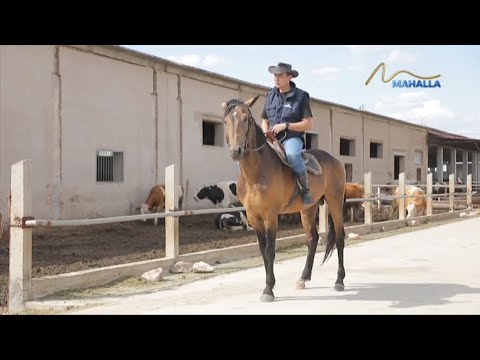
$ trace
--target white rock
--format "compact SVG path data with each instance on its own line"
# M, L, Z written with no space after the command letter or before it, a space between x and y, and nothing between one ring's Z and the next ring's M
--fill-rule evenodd
M208 264L202 261L200 262L198 262L193 265L193 272L196 273L210 273L214 271L214 268Z
M349 239L354 240L356 239L360 239L360 235L355 233L349 233L348 236Z
M406 223L410 226L418 226L420 223L419 224L418 220L411 220Z
M473 211L465 212L460 213L459 217L468 217L475 216L479 214L479 211L477 210Z
M188 262L180 261L176 263L170 270L171 273L187 273L192 271L193 264Z
M158 282L163 280L163 272L162 268L158 268L146 272L143 274L142 274L141 278L151 281Z

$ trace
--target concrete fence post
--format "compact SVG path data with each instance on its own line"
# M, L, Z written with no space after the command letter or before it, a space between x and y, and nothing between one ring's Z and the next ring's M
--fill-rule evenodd
M448 211L453 212L454 210L454 200L455 194L454 196L455 190L455 174L453 173L451 174L449 174L449 206L450 210Z
M328 220L328 206L325 201L324 204L320 206L319 207L319 233L326 233L329 231Z
M381 207L381 199L380 201L381 193L381 188L379 185L377 188L377 208L380 209Z
M31 216L32 207L31 198L31 160L24 160L16 163L11 166L10 222L9 272L9 295L8 307L9 313L13 314L21 312L25 310L26 301L31 299L32 267L32 229L23 228L25 217Z
M364 198L370 198L372 195L372 173L367 171L364 175ZM367 201L365 202L364 203L364 223L367 225L372 225L372 203L371 201Z
M432 193L433 183L433 174L431 173L430 172L427 176L427 183L426 194L431 196L428 196L427 199L427 204L426 215L428 216L432 216L433 211L432 210L432 196L431 198Z
M165 211L175 211L177 207L179 195L178 190L179 179L177 167L173 164L165 168ZM177 258L179 255L179 217L171 217L169 216L165 218L165 225L166 237L165 252L167 258Z
M399 174L399 186L400 196L404 196L405 194L405 172L403 172ZM401 198L399 199L398 200L400 205L399 206L399 220L405 220L405 198ZM397 199L393 200L397 202Z
M467 207L470 208L471 208L472 204L472 193L471 195L472 189L472 174L468 174L467 177L466 189L467 195Z

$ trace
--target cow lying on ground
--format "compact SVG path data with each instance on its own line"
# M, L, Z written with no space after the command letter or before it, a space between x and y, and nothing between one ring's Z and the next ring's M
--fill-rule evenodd
M205 199L210 201L215 207L220 208L227 208L234 204L239 204L239 199L237 195L237 181L223 181L213 185L207 185L202 187L197 190L193 200L197 201Z
M139 209L142 215L150 213L156 213L165 211L165 187L163 184L154 186L150 191L149 195L146 200ZM183 198L183 187L179 185L178 187L179 195L178 205L178 210L180 210L182 206ZM158 222L158 218L154 218L154 225L157 226ZM144 218L143 221L147 221Z
M441 182L437 181L433 186L432 191L433 194L447 194L449 193L449 189L448 184L444 183L446 182ZM444 196L436 198L437 202L438 201L447 199L447 197Z
M293 224L297 225L301 224L301 216L299 212L295 212L297 213L284 214L280 214L279 217L279 222L285 223L288 224ZM319 209L317 209L315 223L318 224L319 220Z
M427 198L421 195L425 195L424 191L418 187L414 186L406 186L405 192L406 198L402 199L396 199L395 204L398 209L401 201L404 200L407 213L407 219L412 217L421 216L426 214ZM395 196L400 196L400 188L396 188L395 192Z
M364 186L360 184L356 183L345 183L345 200L349 199L364 198ZM349 210L350 212L350 221L353 222L353 221L358 222L359 220L359 213L362 207L363 202L344 202L344 220Z
M279 222L285 223L288 224L293 224L297 225L301 223L301 216L299 212L295 212L297 213L285 214L280 214L279 217Z
M251 230L253 229L249 226L245 211L235 211L219 214L215 218L215 223L216 227L220 229L233 230Z

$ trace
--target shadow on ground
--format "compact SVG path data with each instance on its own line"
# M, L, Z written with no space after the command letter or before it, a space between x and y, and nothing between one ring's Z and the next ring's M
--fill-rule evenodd
M378 301L387 301L392 302L391 308L408 308L421 306L438 305L457 302L461 302L448 300L456 295L467 294L480 294L480 289L458 284L442 283L379 283L377 284L364 284L352 287L346 287L344 292L336 293L339 295L315 296L308 296L276 297L274 301L316 300L314 301L331 300ZM311 289L319 289L320 287L305 288L306 293Z

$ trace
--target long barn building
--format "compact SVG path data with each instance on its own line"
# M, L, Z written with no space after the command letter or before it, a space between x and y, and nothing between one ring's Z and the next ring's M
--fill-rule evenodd
M31 159L33 168L32 182L33 216L44 219L79 219L133 214L135 210L146 198L151 187L164 181L165 166L178 165L181 184L185 187L184 209L203 208L206 204L193 201L194 191L200 186L226 180L235 180L238 174L237 164L230 159L225 142L221 103L232 98L247 99L260 93L261 97L251 111L258 121L265 94L270 88L172 62L117 46L103 45L54 45L28 46L0 45L0 211L3 215L3 223L7 220L11 164L24 159ZM467 173L472 173L475 182L479 180L480 141L471 139L368 112L312 98L312 110L314 114L314 128L306 137L308 147L325 149L345 163L347 181L363 181L364 172L371 171L375 185L397 179L399 173L405 171L408 179L425 183L428 170L433 171L436 179L449 178L445 175L454 171L460 179L465 179Z

